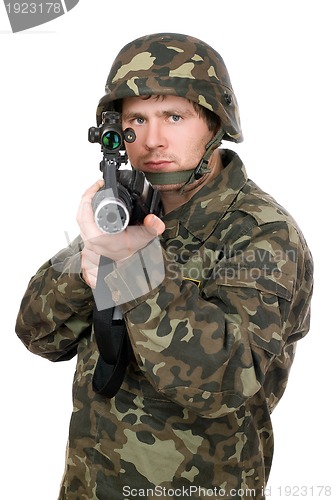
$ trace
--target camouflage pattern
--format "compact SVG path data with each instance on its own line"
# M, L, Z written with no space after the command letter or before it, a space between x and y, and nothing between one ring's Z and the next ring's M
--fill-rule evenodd
M97 108L97 124L101 124L102 112L114 108L114 101L133 96L166 95L174 95L186 98L197 103L218 115L221 120L221 125L224 132L222 139L235 142L241 142L243 138L237 101L231 83L227 69L220 54L203 41L187 35L171 33L159 33L142 37L129 43L120 51L111 68L105 87L106 94L100 101Z
M56 260L63 263L64 271L59 273L49 261L33 277L24 296L17 320L16 331L29 350L54 361L78 355L73 387L73 412L70 425L66 464L59 500L121 500L133 498L185 498L263 499L273 456L273 433L270 415L283 394L294 357L296 342L308 333L313 279L312 258L306 243L295 221L278 203L248 179L242 162L234 152L221 150L224 167L222 174L203 187L189 202L163 217L167 228L161 237L166 277L158 287L119 306L125 317L134 353L120 391L111 400L96 394L91 386L98 353L91 324L92 292L79 276L80 240L76 241L58 254ZM117 282L139 283L141 278L128 272L128 266L119 266L106 279L111 291L117 291Z

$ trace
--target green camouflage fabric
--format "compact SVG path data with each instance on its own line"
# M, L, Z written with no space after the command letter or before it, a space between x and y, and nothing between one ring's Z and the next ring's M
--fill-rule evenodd
M145 36L132 41L123 48L115 59L110 71L105 88L106 94L99 102L96 115L98 126L101 122L103 111L114 109L114 101L133 96L166 95L174 95L186 98L197 103L218 115L221 120L221 125L224 132L222 139L239 143L243 140L238 106L227 69L223 60L219 53L206 43L198 39L187 35L171 33L159 33Z
M237 154L229 150L220 150L224 167L221 174L197 192L189 202L163 217L167 228L160 238L165 266L165 277L158 287L119 305L124 315L133 348L133 356L120 389L114 398L109 399L94 393L92 379L98 356L91 320L93 297L91 290L80 278L80 239L74 242L41 268L29 283L18 315L16 329L18 335L30 351L54 361L65 360L77 355L77 363L73 386L73 411L71 419L65 469L59 500L109 500L175 498L222 498L232 500L263 499L273 457L273 433L270 414L284 393L298 340L308 333L313 282L313 266L310 251L295 221L277 202L247 178L245 168ZM106 277L106 281L121 303L122 283L140 286L141 277L129 270L131 257Z

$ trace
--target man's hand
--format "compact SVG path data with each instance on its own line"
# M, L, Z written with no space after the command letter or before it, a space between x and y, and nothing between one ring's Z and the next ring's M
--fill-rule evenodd
M90 287L95 289L97 277L99 261L101 255L105 256L116 262L126 259L139 250L145 247L149 242L162 233L166 229L163 221L153 214L146 215L142 225L138 226L129 226L123 231L117 234L111 234L103 233L98 227L95 222L92 207L92 200L96 192L103 187L105 181L99 180L84 193L78 210L77 219L80 229L80 233L84 243L84 247L81 254L83 278Z

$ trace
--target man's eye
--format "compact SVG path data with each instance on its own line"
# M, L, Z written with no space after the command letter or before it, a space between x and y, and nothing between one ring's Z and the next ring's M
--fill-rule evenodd
M179 115L171 115L171 119L173 122L177 122L181 120L181 116Z
M140 117L136 117L134 121L136 124L141 125L144 123L144 118Z

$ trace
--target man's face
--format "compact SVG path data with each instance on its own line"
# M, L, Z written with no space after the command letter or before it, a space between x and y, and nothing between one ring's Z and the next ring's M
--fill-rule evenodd
M126 143L126 148L131 165L138 170L145 172L172 172L195 169L205 152L205 147L213 136L213 132L209 131L207 124L204 118L198 115L191 102L184 98L176 96L167 96L158 98L154 96L148 99L137 97L125 98L122 103L122 128L132 127L136 134L136 140L132 143Z

